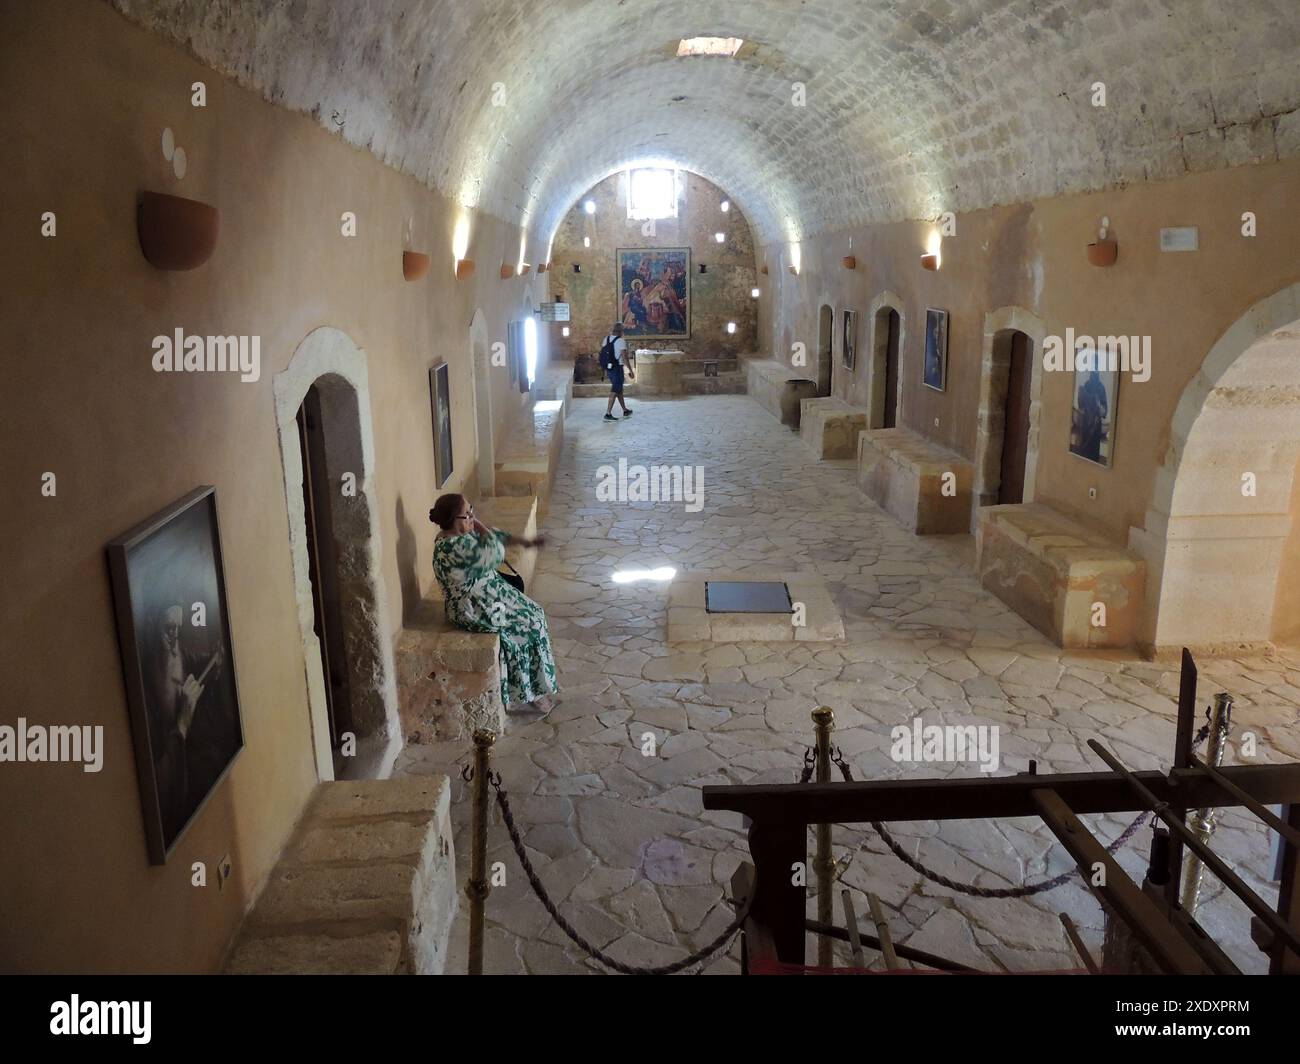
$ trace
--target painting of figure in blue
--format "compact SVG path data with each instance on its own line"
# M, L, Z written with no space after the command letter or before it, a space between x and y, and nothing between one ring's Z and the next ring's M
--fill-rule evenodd
M642 248L617 250L617 266L619 278L619 295L618 318L624 326L624 335L629 338L656 339L685 338L690 336L690 248Z

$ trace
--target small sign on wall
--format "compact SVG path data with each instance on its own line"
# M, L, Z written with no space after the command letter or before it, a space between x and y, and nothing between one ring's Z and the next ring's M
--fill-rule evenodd
M1160 249L1164 252L1198 251L1198 227L1167 227L1160 230Z
M570 305L566 302L554 302L552 303L541 303L539 307L540 321L545 322L570 322Z

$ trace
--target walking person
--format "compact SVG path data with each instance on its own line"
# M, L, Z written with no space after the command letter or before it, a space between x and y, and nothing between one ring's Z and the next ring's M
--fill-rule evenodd
M433 569L444 594L446 619L465 631L499 634L502 702L508 710L523 703L516 711L547 712L551 707L550 696L558 691L555 661L543 608L506 580L496 569L503 562L510 533L489 528L478 520L468 500L461 494L440 495L430 513L430 519L440 527L433 551ZM545 540L540 536L518 542L526 548L542 547Z
M603 341L599 356L600 367L605 370L611 382L611 392L604 417L604 421L615 421L612 411L616 399L622 409L624 418L631 416L632 412L627 406L623 397L625 374L635 382L635 368L629 357L626 343L623 337L623 325L619 323L614 325L612 331Z

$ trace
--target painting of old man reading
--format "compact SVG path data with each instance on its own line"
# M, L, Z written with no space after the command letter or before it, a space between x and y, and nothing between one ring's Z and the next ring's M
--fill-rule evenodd
M689 248L617 249L619 288L618 320L623 324L625 337L648 339L686 338L690 336L690 312L691 254Z

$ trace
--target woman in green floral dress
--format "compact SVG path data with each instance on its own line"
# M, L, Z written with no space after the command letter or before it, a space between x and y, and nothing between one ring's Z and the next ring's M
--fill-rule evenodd
M503 560L510 534L489 528L476 518L472 507L462 494L442 495L430 511L430 518L441 530L434 545L433 562L435 574L444 594L446 619L466 631L499 634L502 702L508 708L515 703L530 703L533 709L548 710L547 696L558 690L555 663L543 608L509 583L496 571ZM526 549L544 545L542 536L532 540L518 540Z

